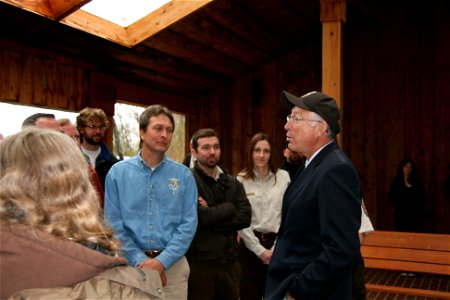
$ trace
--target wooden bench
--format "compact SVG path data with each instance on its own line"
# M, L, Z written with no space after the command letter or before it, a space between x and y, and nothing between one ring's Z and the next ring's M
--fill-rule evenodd
M380 231L375 231L366 236L362 245L361 250L365 263L366 268L393 270L401 272L407 272L437 274L450 276L450 235L442 234L408 233L402 232ZM366 286L367 290L389 293L412 295L437 298L442 299L450 299L450 293L441 291L383 285L379 284L367 283Z

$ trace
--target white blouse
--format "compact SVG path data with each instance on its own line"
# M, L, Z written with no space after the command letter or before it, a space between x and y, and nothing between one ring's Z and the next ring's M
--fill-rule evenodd
M252 217L250 227L240 230L239 234L248 249L253 252L259 257L265 249L260 243L253 231L264 233L277 233L281 222L281 214L283 195L290 181L289 175L287 171L279 169L276 174L276 183L274 174L271 172L264 180L255 170L255 180L244 180L243 173L237 174L237 179L243 183L246 193L252 208Z

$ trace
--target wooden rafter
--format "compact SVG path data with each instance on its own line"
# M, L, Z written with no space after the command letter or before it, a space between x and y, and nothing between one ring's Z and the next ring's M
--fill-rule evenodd
M67 15L76 10L83 5L91 1L92 0L67 0L63 1L59 0L0 0L1 1L12 5L22 9L30 11L43 16L57 21Z

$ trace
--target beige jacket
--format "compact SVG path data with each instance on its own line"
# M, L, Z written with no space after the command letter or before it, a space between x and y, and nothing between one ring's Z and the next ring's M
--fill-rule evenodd
M14 293L21 292L13 297L17 299L37 299L38 295L42 299L71 299L72 296L78 299L118 299L124 294L128 300L133 295L141 299L161 299L162 295L161 280L157 272L145 271L145 273L131 267L127 267L127 260L122 257L109 256L66 239L61 239L42 231L32 229L26 225L4 222L0 222L0 300L9 299Z
M49 300L72 299L151 299L159 300L164 298L163 289L158 271L152 270L141 270L128 266L118 266L110 269L88 280L69 287L49 288L29 289L20 291L12 295L9 299L14 300Z

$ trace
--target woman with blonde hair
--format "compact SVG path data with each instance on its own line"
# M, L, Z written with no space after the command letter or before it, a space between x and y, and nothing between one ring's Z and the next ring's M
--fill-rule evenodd
M118 256L120 242L114 238L112 229L106 224L101 216L98 195L90 181L85 159L75 144L68 136L52 130L33 128L27 128L16 134L5 138L0 145L0 273L1 299L7 298L16 292L26 289L34 289L66 287L91 279L98 275L119 265L126 265L126 259ZM104 293L108 291L95 291L95 293ZM90 294L84 290L85 295Z
M272 156L272 148L268 134L264 133L257 133L252 138L247 150L246 163L244 169L238 174L237 179L243 183L246 193L252 207L252 213L251 226L238 232L241 238L240 253L239 258L241 266L241 276L240 299L244 300L253 299L262 299L264 294L267 268L272 256L272 250L281 221L281 212L283 195L290 181L290 177L288 172L274 167Z

